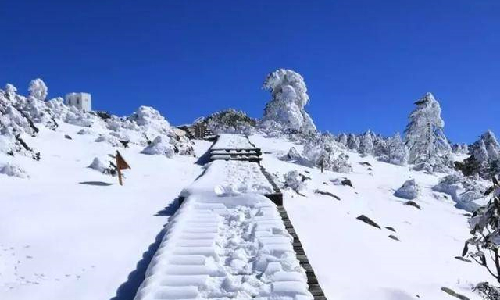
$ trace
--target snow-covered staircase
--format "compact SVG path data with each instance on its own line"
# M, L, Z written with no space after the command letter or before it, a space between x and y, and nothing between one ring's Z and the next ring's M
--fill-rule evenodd
M134 300L187 299L326 299L311 267L296 233L283 206L278 206L265 196L278 187L270 183L257 163L251 162L217 160L210 163L204 175L181 193L184 201L167 225L164 237L148 268L145 279L137 293ZM247 146L248 139L234 134L217 139L229 146ZM243 184L247 187L234 189L234 185Z

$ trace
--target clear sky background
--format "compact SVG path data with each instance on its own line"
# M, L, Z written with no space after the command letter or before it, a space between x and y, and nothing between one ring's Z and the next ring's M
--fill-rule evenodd
M360 133L368 129L386 135L403 130L414 102L430 90L440 102L446 123L445 132L453 142L472 142L488 127L500 135L500 0L359 1L355 0L331 1L220 1L216 0L142 1L70 1L0 0L0 84L13 83L25 94L30 80L39 76L48 84L50 97L62 96L71 91L86 91L92 93L94 110L106 110L119 115L128 115L141 104L154 106L173 124L189 123L197 117L230 107L243 110L253 117L260 117L270 96L261 87L266 74L278 68L292 69L304 75L311 100L307 108L319 129L333 133L346 132Z

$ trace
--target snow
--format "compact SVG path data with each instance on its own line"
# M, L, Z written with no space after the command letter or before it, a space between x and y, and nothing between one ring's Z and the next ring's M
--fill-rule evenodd
M10 111L9 120L24 130L22 136L26 143L41 153L39 162L26 155L0 153L0 169L6 165L19 167L30 177L20 178L0 174L0 300L24 299L61 300L111 299L144 267L148 257L154 256L143 285L158 287L155 293L143 289L137 299L208 297L226 297L268 299L308 299L303 271L299 268L287 234L274 205L263 195L274 191L256 163L233 161L216 161L204 166L197 165L197 158L212 145L208 142L198 141L192 146L197 157L176 155L169 159L162 155L145 155L141 153L146 145L139 138L144 131L152 140L162 132L169 136L169 125L149 109L141 109L134 122L114 118L100 127L101 121L68 110L65 114L74 114L94 124L80 135L82 127L62 122L53 131L40 124L38 135L33 133L22 117L16 120L16 111ZM481 299L470 287L482 281L492 281L482 266L456 259L470 235L466 211L456 208L456 199L435 186L459 186L455 194L469 200L472 182L454 181L440 173L430 174L379 161L370 154L363 157L354 152L347 152L352 170L348 173L320 172L319 168L280 159L294 147L293 153L303 153L304 145L281 137L250 135L249 140L264 151L262 164L283 188L286 173L294 171L309 177L299 194L292 189L283 189L285 207L321 285L328 299L416 299L447 299L440 287L448 287L474 300ZM94 142L100 133L117 138L110 133L132 135L132 141L127 149L117 145L132 169L125 171L125 185L119 186L116 178L87 167L97 158L105 166L116 149L111 142ZM418 202L420 210L404 204L407 200L398 198L393 193L411 178L419 187ZM222 148L253 147L244 135L221 136L217 144ZM186 197L185 204L171 217L171 205L180 193ZM363 214L379 224L380 230L355 219ZM138 124L146 120L155 123L153 131ZM354 187L334 184L344 178L351 180ZM318 189L339 197L340 201L326 194L317 194ZM395 235L400 241L391 240L388 235ZM160 251L153 252L161 242Z
M292 190L284 190L284 204L327 298L356 300L369 299L415 299L417 294L423 299L446 299L447 295L440 288L446 286L472 299L481 299L470 288L481 281L492 281L485 269L474 263L463 262L454 258L460 255L465 242L470 236L465 211L455 208L455 202L445 195L431 190L445 174L428 174L412 170L407 166L399 166L377 161L372 156L361 157L356 153L348 153L354 170L348 174L338 174L326 170L323 174L317 169L278 159L293 146L300 150L300 145L282 139L272 139L259 135L252 135L249 139L265 152L262 163L269 172L280 178L289 171L296 170L311 177L305 190L301 190L302 197ZM395 197L393 192L409 179L414 179L421 189L418 202L421 206L421 210L403 204L406 200ZM373 228L355 218L361 215L366 215L379 224L382 229ZM352 181L354 187L334 185L332 181L345 176ZM341 198L340 202L330 196L313 193L317 189L327 191ZM370 162L371 169L358 163L362 161ZM400 241L395 241L387 236L392 235L398 237ZM397 232L392 232L384 227L393 227Z
M226 149L247 148L253 148L253 145L251 145L246 136L242 135L234 134L221 134L217 140L213 147L213 149Z
M265 180L257 164L252 162L215 161L210 164L202 176L183 192L185 202L166 227L166 234L147 271L145 279L134 300L174 299L250 299L254 298L290 300L302 295L304 299L313 299L307 289L305 272L300 266L292 247L292 238L286 230L276 207L270 200L252 190L221 193L217 183L224 179L245 177L245 182L256 182Z
M0 208L0 300L36 299L43 300L74 299L109 299L115 296L119 287L128 280L129 274L133 271L168 219L163 211L177 196L183 188L191 183L202 171L202 167L195 163L197 158L189 156L176 156L174 160L160 156L151 156L140 154L142 147L134 145L120 152L133 169L125 171L125 186L119 186L116 178L97 172L87 167L93 159L115 153L115 149L107 143L94 143L95 136L77 134L81 127L62 123L55 132L42 127L38 137L27 137L26 141L44 154L40 162L24 156L11 156L0 154L0 164L17 163L31 175L29 179L14 178L0 174ZM201 142L194 146L199 155L206 151L210 144L206 142ZM72 136L73 140L64 139L65 134Z
M188 193L214 191L214 189L219 190L221 194L228 193L246 193L250 192L264 195L273 193L273 187L262 173L258 164L254 162L215 160L207 165L207 169L203 177L202 177L185 190Z

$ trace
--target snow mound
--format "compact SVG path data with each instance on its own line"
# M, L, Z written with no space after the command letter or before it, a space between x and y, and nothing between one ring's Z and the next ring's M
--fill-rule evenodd
M484 198L483 192L485 188L477 183L478 182L474 182L469 178L465 178L461 175L457 174L451 174L441 179L439 183L432 188L435 191L444 193L451 196L452 200L456 203L457 208L466 210L471 212L477 210L480 206L476 201Z
M416 183L414 179L412 179L404 182L404 183L397 191L396 189L395 195L396 197L401 198L412 200L418 197L420 188L419 187Z
M29 177L26 171L19 166L20 165L9 163L7 163L3 165L0 165L0 174L4 174L10 177L27 178Z
M100 172L103 173L105 173L109 171L108 166L109 168L109 163L107 164L97 157L95 157L91 164L90 163L89 168Z
M174 153L174 151L172 145L171 145L169 140L162 136L158 136L154 139L155 140L149 144L141 153L149 155L164 155L168 158L172 158Z

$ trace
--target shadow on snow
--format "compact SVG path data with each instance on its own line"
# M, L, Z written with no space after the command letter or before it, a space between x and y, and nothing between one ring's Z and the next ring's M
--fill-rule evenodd
M138 262L135 269L128 276L127 280L117 289L116 294L111 300L133 300L140 286L144 280L147 269L154 255L158 249L165 234L165 228L163 228L156 236L154 241L143 254L141 259ZM179 207L181 202L181 198L177 196L171 204L155 214L155 216L162 216L171 217L176 212Z

